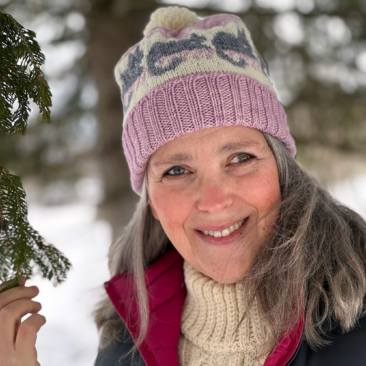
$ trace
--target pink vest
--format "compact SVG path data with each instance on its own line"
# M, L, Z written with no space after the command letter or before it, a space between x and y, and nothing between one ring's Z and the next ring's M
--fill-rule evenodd
M172 249L156 260L145 272L145 276L149 301L150 321L147 336L139 348L141 354L147 366L179 366L177 349L179 340L181 315L186 293L183 270L183 259L176 250ZM133 277L128 273L117 275L103 285L118 313L124 321L132 337L136 341L138 313ZM288 335L283 338L276 348L266 359L264 366L285 366L297 349L303 332L304 323L303 319Z

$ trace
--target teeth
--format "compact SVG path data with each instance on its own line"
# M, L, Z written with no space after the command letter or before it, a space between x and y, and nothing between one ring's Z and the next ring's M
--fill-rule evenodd
M217 237L225 237L229 235L233 232L238 229L243 225L244 221L244 219L237 223L221 231L204 231L203 233L206 235Z
M224 229L222 232L222 237L224 237L230 235L230 233L229 229Z

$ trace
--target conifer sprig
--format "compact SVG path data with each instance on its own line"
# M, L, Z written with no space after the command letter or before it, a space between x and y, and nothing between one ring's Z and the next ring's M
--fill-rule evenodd
M66 277L66 272L70 269L71 264L66 257L51 244L46 245L44 239L30 225L27 218L27 205L25 199L26 195L19 177L11 174L0 166L0 283L4 281L4 286L0 291L0 293L20 284L21 277L31 277L33 262L37 265L43 276L51 280L52 278L55 284L62 282Z
M50 107L53 105L51 99L52 95L48 84L44 77L41 67L44 63L45 57L41 51L38 43L35 39L36 35L33 31L26 29L15 20L11 15L0 12L0 118L1 122L0 127L5 133L10 134L20 131L24 134L27 126L27 121L31 110L29 106L29 100L32 99L38 106L43 118L50 121ZM15 101L18 101L18 107L13 113L12 110Z

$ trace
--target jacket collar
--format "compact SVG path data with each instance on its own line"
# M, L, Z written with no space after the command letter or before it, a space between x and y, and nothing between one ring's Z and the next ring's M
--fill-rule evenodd
M175 249L172 249L160 257L146 270L145 277L148 295L149 307L149 326L146 338L143 343L139 346L139 350L147 366L179 366L177 351L180 333L180 327L181 315L186 293L183 270L183 259ZM104 284L106 290L117 311L125 323L131 334L132 337L136 342L138 330L138 311L136 291L133 281L133 277L129 273L115 275L112 279Z
M184 260L177 251L173 248L161 256L151 265L146 269L145 274L149 305L149 326L146 338L138 348L147 366L179 366L177 351L180 333L180 326L182 310L186 294L186 289L184 281L183 264ZM132 337L136 342L138 331L138 309L136 291L133 280L133 276L129 273L115 275L110 281L104 283L105 289L118 313L124 321ZM298 326L293 329L288 335L284 337L276 348L267 358L263 366L285 366L298 349L303 332L304 323L302 319Z

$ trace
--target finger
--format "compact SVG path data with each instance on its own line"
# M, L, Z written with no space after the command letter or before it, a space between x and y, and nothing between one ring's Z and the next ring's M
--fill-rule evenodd
M21 277L20 285L24 286L28 278L26 277Z
M6 306L0 310L0 317L1 331L5 333L15 335L17 331L19 325L20 319L24 316L29 313L36 313L40 311L42 307L40 303L27 299L21 299L13 302Z
M29 299L36 297L39 293L39 291L38 287L34 286L30 287L18 286L0 294L0 310L11 303L17 300L24 299L22 298Z
M41 327L46 323L46 319L43 315L37 314L33 314L28 318L20 324L15 343L15 348L17 353L25 355L30 354L35 351L35 346L36 342L37 334Z

